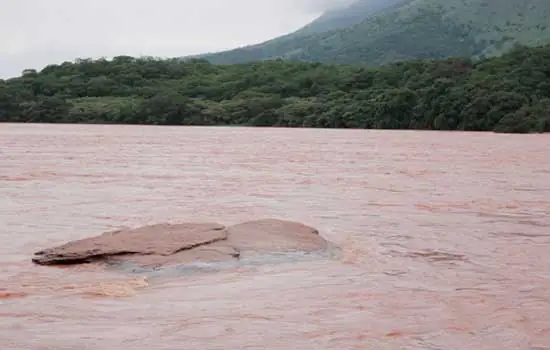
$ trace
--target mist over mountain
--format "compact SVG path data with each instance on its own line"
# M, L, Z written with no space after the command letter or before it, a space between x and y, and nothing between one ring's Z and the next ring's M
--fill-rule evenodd
M338 29L350 27L361 22L368 16L380 11L405 2L407 0L357 0L359 1L338 2L334 4L327 6L328 9L321 16L294 33L298 35L305 35L315 33L320 33Z

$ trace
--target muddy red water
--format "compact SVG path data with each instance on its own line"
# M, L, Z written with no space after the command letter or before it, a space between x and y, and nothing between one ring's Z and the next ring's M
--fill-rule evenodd
M22 125L0 124L0 344L6 349L272 349L550 349L550 135L529 136L462 133L116 126ZM325 238L342 247L341 258L222 268L218 271L185 273L157 278L122 274L86 266L62 268L33 266L30 259L34 251L114 229L166 222L204 221L230 224L267 217L294 220L317 228Z

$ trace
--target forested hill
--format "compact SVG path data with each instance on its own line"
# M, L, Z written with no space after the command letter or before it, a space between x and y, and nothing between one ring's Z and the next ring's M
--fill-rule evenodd
M0 82L0 120L10 122L83 123L116 123L170 125L238 125L306 127L463 130L510 132L537 132L550 131L550 45L535 48L519 47L506 55L473 63L468 59L424 60L404 62L373 68L276 60L228 66L215 65L203 60L184 62L178 59L162 60L144 58L118 57L112 60L85 60L48 66L39 72L28 70L20 77Z
M278 58L329 63L361 64L378 65L398 61L414 59L440 59L453 56L468 57L491 57L505 53L517 44L535 46L550 43L550 1L546 0L359 0L348 8L327 13L307 26L291 34L262 43L219 53L201 55L212 63L223 64L239 63Z
M412 0L358 0L345 7L338 8L328 11L302 28L298 29L293 35L302 36L317 33L321 33L339 29L348 28L361 22L369 16L391 8L398 8Z

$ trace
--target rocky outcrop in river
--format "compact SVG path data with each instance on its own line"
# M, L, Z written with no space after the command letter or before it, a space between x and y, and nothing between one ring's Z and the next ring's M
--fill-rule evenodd
M32 260L35 264L48 265L75 264L100 262L112 264L120 264L129 263L137 267L152 268L196 262L209 262L235 260L254 254L309 252L324 250L328 247L328 243L314 228L295 222L271 219L266 219L247 222L228 227L214 223L159 224L132 229L107 232L95 237L82 239L37 252Z

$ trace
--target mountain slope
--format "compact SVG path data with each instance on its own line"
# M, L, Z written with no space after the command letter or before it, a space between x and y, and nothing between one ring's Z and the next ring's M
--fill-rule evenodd
M295 60L317 61L328 63L361 63L376 65L402 60L431 58L435 59L453 56L480 57L500 55L516 45L538 45L550 42L550 0L507 0L506 2L494 0L411 0L393 1L386 7L380 7L368 10L367 0L362 0L351 7L353 11L334 16L339 20L329 21L330 17L335 15L329 13L293 34L271 40L262 44L201 56L213 63L222 64L281 58ZM357 23L359 16L363 16L363 20ZM355 11L357 17L349 17ZM347 22L347 27L341 28Z
M367 17L381 11L395 6L404 4L408 0L359 0L345 7L329 11L297 31L292 34L299 36L327 32L333 30L341 29L350 27L361 22Z
M390 8L397 8L412 0L357 0L357 1L345 7L329 11L305 26L292 33L272 39L263 43L217 53L208 53L200 55L194 55L186 58L204 58L215 64L232 64L256 61L279 58L297 58L295 57L290 57L285 53L300 50L300 45L304 44L309 35L314 42L317 35L348 28L361 22L370 16Z

